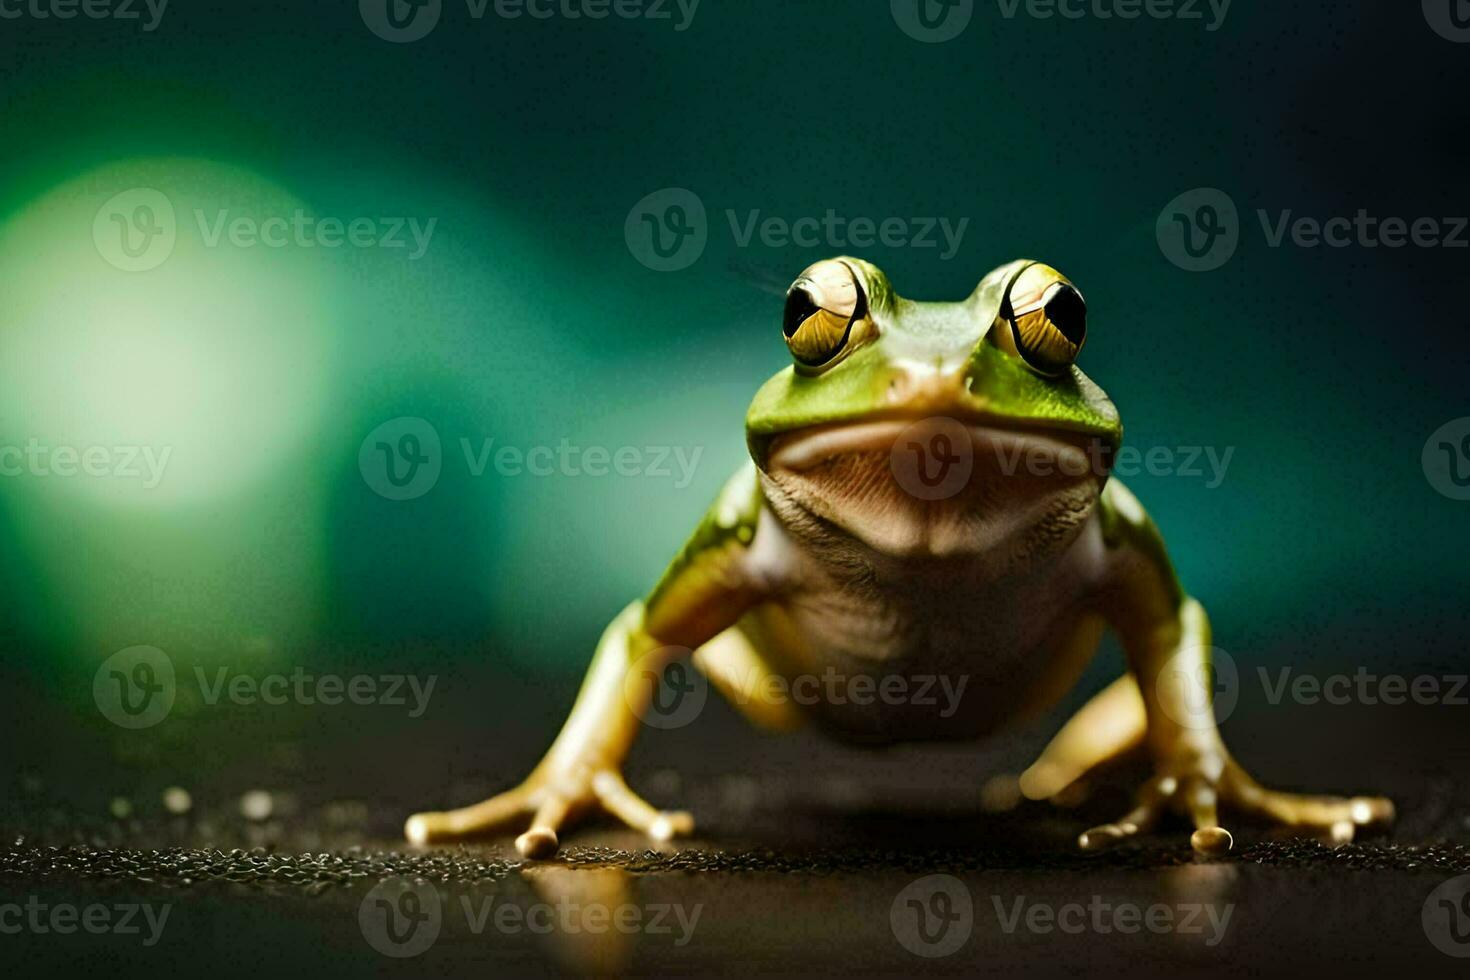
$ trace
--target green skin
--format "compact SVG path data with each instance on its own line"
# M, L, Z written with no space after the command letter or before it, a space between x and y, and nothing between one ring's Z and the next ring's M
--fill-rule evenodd
M893 407L885 395L900 369L897 362L966 358L969 363L968 377L974 380L955 408L1007 420L1015 426L1061 429L1095 436L1120 445L1123 429L1118 411L1102 391L1077 368L1056 378L1044 377L985 341L1002 306L1004 289L1022 262L1008 264L988 274L968 300L960 303L916 302L896 297L879 270L862 261L845 257L844 261L863 270L871 287L869 301L883 330L876 342L861 345L834 367L820 373L798 371L795 365L775 375L758 391L746 416L746 433L753 461L762 467L772 437L812 426L878 417L891 413Z
M651 707L653 678L669 662L687 655L753 722L777 729L813 721L836 736L882 742L976 737L1046 709L1074 683L1106 627L1119 634L1129 669L1070 720L1017 785L1029 798L1052 798L1103 764L1141 746L1153 757L1156 772L1127 816L1079 835L1083 849L1103 847L1148 831L1172 811L1192 819L1194 849L1209 855L1230 850L1233 837L1218 824L1218 805L1346 842L1360 827L1392 820L1389 800L1284 794L1261 787L1231 758L1216 729L1209 700L1178 679L1208 676L1210 631L1203 608L1180 588L1158 531L1131 493L1096 467L1071 479L996 470L983 448L1010 445L1092 451L1105 462L1122 442L1120 413L1075 365L1044 375L1018 354L1019 332L1011 333L1008 297L1026 261L991 271L963 303L921 303L900 298L879 268L844 257L812 268L855 278L866 301L839 352L818 367L795 363L762 386L747 414L746 436L753 464L734 476L647 599L627 607L605 632L567 724L545 757L522 784L472 807L411 816L405 835L421 845L528 824L515 843L525 857L551 857L565 825L590 809L603 811L658 840L693 832L691 815L652 808L625 785L620 768ZM942 501L913 499L888 470L897 430L936 419L974 433L976 470L966 491ZM832 670L865 680L943 674L978 680L951 718L912 704L796 703L753 693Z

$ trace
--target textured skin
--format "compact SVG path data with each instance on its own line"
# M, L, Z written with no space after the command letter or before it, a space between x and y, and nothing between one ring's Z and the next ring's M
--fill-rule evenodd
M1213 856L1233 847L1233 836L1218 824L1219 802L1295 827L1312 827L1349 842L1358 827L1392 820L1393 805L1383 798L1311 798L1269 791L1232 760L1196 684L1210 671L1210 627L1204 609L1181 591L1158 533L1134 497L1107 475L1122 434L1117 409L1075 366L1035 365L1037 349L1015 328L1012 286L1024 272L1028 303L1039 295L1064 296L1054 320L1029 324L1078 349L1086 340L1080 294L1053 268L1020 261L996 270L962 303L916 303L898 298L879 269L847 257L809 267L793 286L781 331L794 350L827 358L782 371L758 392L747 417L752 464L735 475L647 599L629 605L605 631L568 720L544 759L521 784L470 807L413 814L404 825L407 838L420 845L528 823L515 845L525 857L552 857L567 823L598 807L658 841L694 831L689 811L659 811L629 788L620 771L655 701L663 668L693 651L695 662L759 724L783 728L803 711L839 737L868 742L974 738L1048 707L1075 682L1106 625L1119 634L1130 670L1075 716L1015 784L1031 798L1054 797L1087 773L1146 743L1156 770L1124 817L1082 833L1078 845L1092 851L1148 832L1169 809L1192 819L1194 849ZM845 297L847 322L830 346L830 330L803 334L830 296ZM763 710L741 694L775 687L781 710Z

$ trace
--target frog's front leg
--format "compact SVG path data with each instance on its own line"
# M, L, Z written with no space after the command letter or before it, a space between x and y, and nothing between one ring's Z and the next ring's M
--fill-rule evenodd
M692 831L692 817L684 812L660 812L629 790L619 771L636 735L641 715L638 699L648 697L652 686L630 681L630 671L659 672L669 661L643 627L644 605L640 602L628 606L605 631L567 723L547 754L521 785L476 805L445 812L421 813L408 818L404 833L414 843L429 843L492 831L528 818L530 827L516 839L517 849L526 857L542 857L556 852L561 826L597 806L657 840Z
M516 840L517 851L531 859L555 854L563 826L590 810L599 809L657 840L692 833L693 821L689 813L659 811L633 792L624 781L620 771L650 705L658 675L670 661L716 637L763 597L763 583L746 568L746 558L759 521L761 501L752 472L743 472L732 481L646 601L632 603L606 628L567 722L544 758L520 785L483 802L457 810L414 814L405 823L406 838L420 844L455 839L521 824L529 826Z
M1315 796L1278 792L1261 786L1230 756L1217 729L1209 691L1211 633L1204 608L1180 589L1157 531L1136 500L1120 483L1109 483L1102 502L1105 532L1114 563L1113 584L1106 594L1104 611L1121 638L1145 708L1147 745L1155 762L1156 774L1140 792L1134 809L1120 820L1086 831L1078 841L1084 849L1097 849L1150 830L1169 809L1190 817L1196 828L1190 842L1200 853L1219 854L1232 848L1233 836L1218 823L1221 806L1271 821L1328 835L1336 842L1350 841L1358 827L1392 821L1393 805L1387 798Z

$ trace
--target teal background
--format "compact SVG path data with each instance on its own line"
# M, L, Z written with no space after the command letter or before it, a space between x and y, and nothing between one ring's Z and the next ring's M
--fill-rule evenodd
M647 21L471 21L454 1L428 39L392 46L367 32L353 3L175 2L152 34L113 22L0 21L0 254L42 263L47 273L5 276L0 305L0 445L88 432L145 398L159 407L131 439L169 445L183 424L210 437L170 463L198 493L138 502L36 478L0 478L0 632L20 697L85 706L95 666L116 649L150 643L184 663L485 665L527 676L577 674L605 621L651 583L743 454L742 412L758 385L787 362L778 331L781 289L806 264L842 249L737 247L724 213L969 218L960 253L944 262L935 249L860 249L913 299L963 298L990 267L1026 254L1060 266L1088 295L1092 333L1081 365L1121 407L1129 445L1236 447L1226 481L1141 475L1129 481L1164 530L1185 583L1211 608L1219 645L1255 662L1311 657L1342 663L1465 664L1465 556L1470 506L1436 494L1419 465L1425 439L1466 408L1465 250L1268 248L1254 209L1316 215L1463 216L1469 49L1432 34L1414 3L1236 4L1218 33L1196 23L1005 20L984 2L960 39L932 46L904 36L881 1L703 2L689 31ZM179 289L180 280L48 255L30 208L80 178L99 203L138 176L197 200L265 212L277 192L319 215L438 218L425 258L358 249L208 255L209 270L245 295L270 297L288 281L315 299L285 321L207 318L117 335L144 363L80 385L68 364L86 336L36 324L60 297L96 289L90 316L106 322L110 289ZM653 478L470 475L458 439L504 445L680 446L703 453L689 487ZM1159 253L1154 220L1175 195L1200 185L1226 189L1247 221L1239 253L1218 272L1184 273ZM358 470L358 446L377 425L402 415L428 419L445 442L444 475L425 497L397 503L373 493ZM634 261L623 235L634 202L666 186L692 189L710 210L710 247L690 269L659 274ZM88 223L47 225L57 241L89 243ZM174 365L168 345L207 336ZM249 385L218 395L247 359ZM211 185L220 166L244 177Z

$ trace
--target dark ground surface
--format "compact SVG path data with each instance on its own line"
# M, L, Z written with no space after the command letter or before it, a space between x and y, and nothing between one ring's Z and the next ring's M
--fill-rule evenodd
M1228 859L1206 863L1191 856L1184 827L1174 826L1140 844L1092 858L1074 853L1070 842L1087 825L1118 816L1141 769L1119 771L1070 809L1034 804L996 813L983 802L984 773L1013 770L1039 745L1054 722L983 748L905 748L872 754L830 745L811 735L769 737L746 730L722 704L682 731L645 735L629 768L630 782L660 805L686 804L700 820L699 838L653 852L640 837L598 823L570 833L557 860L536 864L519 861L508 838L416 851L397 837L403 816L414 809L480 799L531 765L556 725L561 696L528 692L505 700L534 705L517 724L501 717L485 743L454 745L470 720L437 716L414 727L362 717L283 738L281 721L240 718L178 726L171 740L146 743L62 720L26 725L24 744L45 747L17 764L1 816L0 894L5 902L170 906L157 943L144 947L142 935L20 932L0 939L15 976L96 970L111 975L530 975L596 972L671 975L718 974L1273 976L1289 974L1463 976L1470 961L1441 953L1430 933L1470 954L1422 916L1434 888L1470 871L1470 796L1463 778L1470 749L1462 708L1373 709L1322 706L1238 712L1225 730L1238 756L1264 780L1299 790L1385 791L1400 805L1394 829L1338 849L1233 821L1237 847ZM401 879L438 896L438 937L415 958L393 958L376 951L359 913ZM949 955L920 958L899 941L912 934L909 885L935 874L953 875L972 903L969 931ZM1129 922L1095 912L1102 906L1166 907L1178 929L1123 931ZM1076 932L1005 926L1018 904L1063 914ZM593 934L598 908L636 908L647 928ZM187 815L169 815L160 799L168 785L188 787L194 802ZM247 820L239 800L252 790L270 793L272 814ZM121 820L108 813L113 797L126 797L133 813ZM496 925L506 904L531 917ZM1230 916L1217 931L1206 916Z

